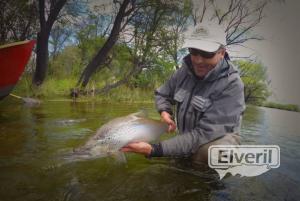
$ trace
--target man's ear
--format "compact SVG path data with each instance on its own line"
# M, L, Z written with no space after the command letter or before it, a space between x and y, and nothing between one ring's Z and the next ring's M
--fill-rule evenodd
M227 49L223 48L219 50L219 54L221 54L221 57L224 58L226 51L226 50Z

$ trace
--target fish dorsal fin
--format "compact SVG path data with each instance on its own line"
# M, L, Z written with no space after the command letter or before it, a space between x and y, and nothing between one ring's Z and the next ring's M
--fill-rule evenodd
M138 118L144 118L148 117L148 112L147 111L143 109L144 110L141 110L135 113L130 114L131 117Z

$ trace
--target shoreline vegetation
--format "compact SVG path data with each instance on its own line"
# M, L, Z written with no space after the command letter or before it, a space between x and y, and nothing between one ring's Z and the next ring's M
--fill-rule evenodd
M278 109L283 110L291 111L296 112L300 112L300 110L298 106L293 104L284 104L272 102L266 102L264 103L258 106L260 106L270 108Z
M55 101L68 102L74 101L71 96L71 88L75 86L76 80L71 78L67 79L62 79L58 80L50 79L46 80L42 86L38 88L33 88L28 77L23 77L19 82L17 86L14 90L14 94L24 97L28 97L40 99L42 102L47 101L51 102ZM100 94L94 93L92 89L94 86L88 85L86 94L80 94L78 98L76 98L76 102L108 102L114 103L118 102L127 103L154 103L154 89L144 89L137 87L129 87L125 85L119 87L112 90L105 94ZM265 102L257 104L250 103L250 105L258 106L277 109L298 112L300 112L299 106L292 104L284 104L272 102L265 101Z
M23 97L28 97L38 99L42 101L74 101L71 95L71 90L75 85L77 80L75 78L61 79L58 80L54 79L47 79L42 86L38 87L32 87L29 77L23 77L19 82L14 90L13 89L13 94ZM142 103L152 103L154 95L154 90L148 88L144 89L136 87L131 87L124 85L117 88L111 90L107 93L98 94L95 89L99 87L95 84L96 85L89 84L85 90L85 91L80 93L78 98L76 98L76 102L110 102L117 103L115 102Z

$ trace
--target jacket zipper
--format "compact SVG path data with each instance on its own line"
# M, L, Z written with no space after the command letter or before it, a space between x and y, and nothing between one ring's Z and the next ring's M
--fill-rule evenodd
M185 127L186 115L189 108L190 103L192 98L193 93L197 85L197 81L196 83L193 87L190 94L186 107L185 112L184 110L183 121L183 129L182 129L184 133L185 131Z

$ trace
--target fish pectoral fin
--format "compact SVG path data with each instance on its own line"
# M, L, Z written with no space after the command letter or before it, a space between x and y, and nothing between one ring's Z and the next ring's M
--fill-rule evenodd
M94 146L101 145L105 144L105 141L102 139L98 139L100 140L97 140Z
M117 152L110 153L110 154L117 162L125 164L127 163L127 160L125 154L122 152L119 151Z

